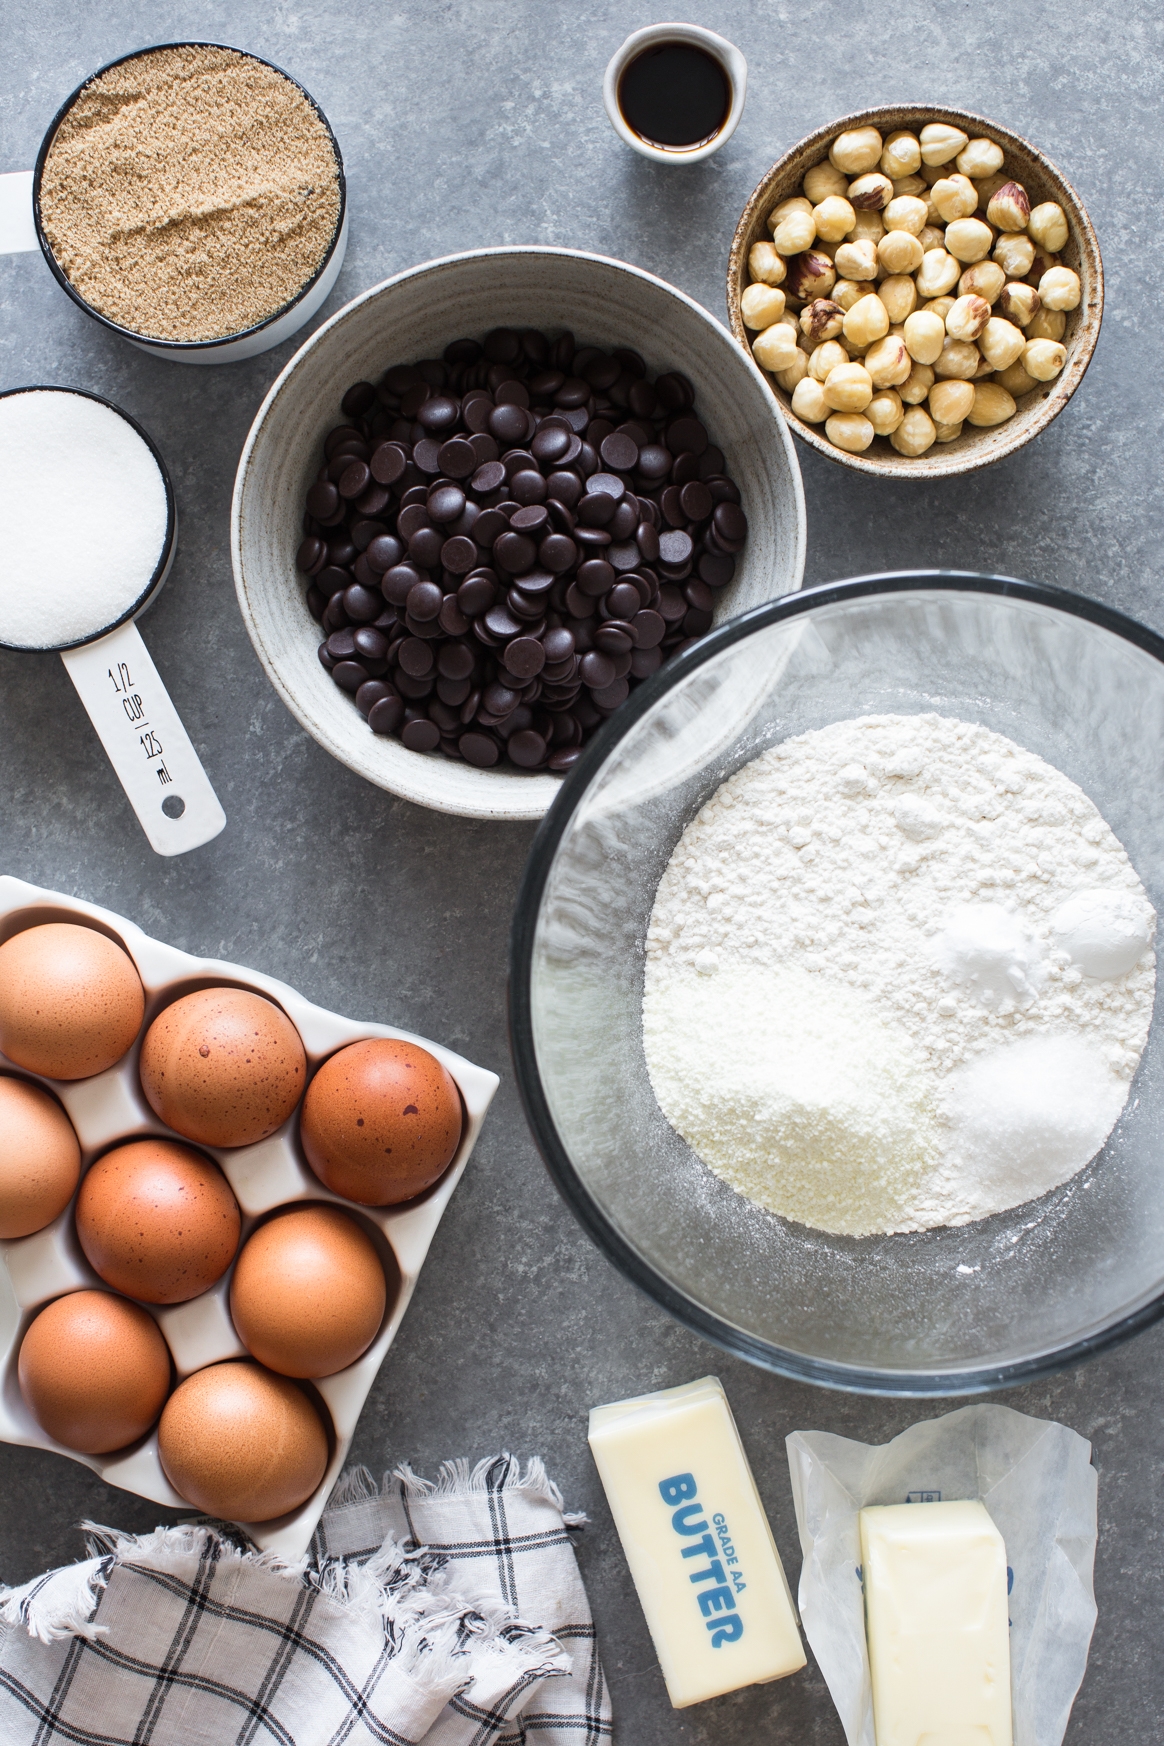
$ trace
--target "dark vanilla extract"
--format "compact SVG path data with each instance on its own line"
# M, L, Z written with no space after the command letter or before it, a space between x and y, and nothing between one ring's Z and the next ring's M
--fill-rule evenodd
M728 77L718 60L707 51L689 42L658 43L642 51L626 66L618 86L618 104L627 125L647 143L664 150L692 150L712 140L726 122L732 101Z

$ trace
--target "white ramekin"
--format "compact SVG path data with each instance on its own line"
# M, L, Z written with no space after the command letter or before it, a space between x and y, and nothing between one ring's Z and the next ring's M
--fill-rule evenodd
M733 44L710 30L689 23L670 22L645 27L629 35L607 65L603 86L604 104L611 123L619 137L634 150L654 162L676 166L697 163L718 151L734 132L742 115L746 96L747 66L745 57ZM731 100L726 121L712 139L690 149L657 147L639 136L626 123L618 104L618 86L625 68L640 53L653 45L667 42L686 42L701 48L718 61L728 79Z

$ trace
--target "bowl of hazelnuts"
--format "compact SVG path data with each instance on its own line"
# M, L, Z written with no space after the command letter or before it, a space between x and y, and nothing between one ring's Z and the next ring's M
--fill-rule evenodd
M1030 441L1063 409L1091 361L1103 313L1103 273L1097 238L1079 197L1055 166L1024 138L984 117L936 106L902 105L867 109L816 130L779 158L755 189L739 221L729 259L727 297L731 329L757 362L794 433L832 459L865 472L898 477L950 476L990 464Z

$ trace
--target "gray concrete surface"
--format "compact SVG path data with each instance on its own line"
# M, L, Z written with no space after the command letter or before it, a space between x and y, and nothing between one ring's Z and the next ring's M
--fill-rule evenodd
M239 365L189 371L148 359L98 330L60 292L37 256L0 261L0 387L53 382L101 391L140 418L164 450L178 493L182 535L173 577L145 626L150 645L223 800L230 824L214 845L171 863L150 853L55 656L0 656L0 866L17 875L109 905L175 945L261 967L325 1005L431 1034L501 1073L503 1085L473 1163L445 1219L402 1333L368 1401L352 1454L377 1470L404 1457L429 1471L442 1456L538 1451L590 1524L581 1546L624 1746L838 1745L843 1736L819 1673L672 1713L585 1445L589 1405L717 1370L728 1387L780 1545L798 1567L783 1436L816 1426L879 1442L939 1406L845 1398L787 1384L717 1355L642 1299L591 1247L556 1196L527 1134L512 1082L504 1027L507 919L532 831L462 822L399 803L345 772L299 730L266 683L236 610L229 565L228 510L236 457L261 396L293 347ZM1094 593L1164 630L1157 508L1164 345L1155 270L1164 179L1159 122L1164 14L1146 0L1108 16L1073 0L708 3L687 14L733 38L750 60L748 109L729 147L695 171L657 170L619 145L601 109L601 69L625 33L656 16L642 4L443 0L359 7L290 0L80 7L55 0L20 8L8 1L0 101L0 169L28 167L57 104L99 63L152 42L199 36L255 50L294 72L327 110L351 177L352 242L330 310L395 269L452 250L505 242L569 243L624 257L672 279L722 318L725 255L738 213L760 173L805 131L871 101L934 99L991 114L1038 142L1082 193L1104 248L1109 300L1096 360L1069 409L1035 445L972 480L922 486L861 480L801 449L809 512L808 581L919 563L1001 570ZM1164 1665L1160 1659L1161 1328L1081 1370L1005 1396L1018 1409L1061 1419L1092 1440L1100 1476L1099 1627L1067 1737L1072 1746L1148 1743L1162 1736ZM81 1516L145 1529L159 1513L62 1458L0 1447L0 1576L13 1582L78 1554Z

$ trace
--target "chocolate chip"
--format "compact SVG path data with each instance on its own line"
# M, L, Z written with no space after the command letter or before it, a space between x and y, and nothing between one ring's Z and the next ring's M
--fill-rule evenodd
M692 384L675 370L650 383L637 352L576 346L568 333L551 342L536 330L499 328L480 342L455 340L441 357L387 370L378 389L356 383L343 404L346 419L325 437L326 467L310 487L297 566L308 579L307 606L327 634L318 658L354 696L375 730L396 734L416 749L437 749L486 769L499 760L502 741L517 767L565 769L587 737L637 682L710 626L713 590L729 582L747 531L738 491L693 407Z
M478 731L471 731L462 734L457 741L458 748L463 758L472 765L479 768L490 768L500 760L500 750L496 741L488 734Z
M401 738L406 748L416 752L428 752L436 749L440 741L440 732L436 723L426 718L415 718L410 721L406 721L401 732Z

